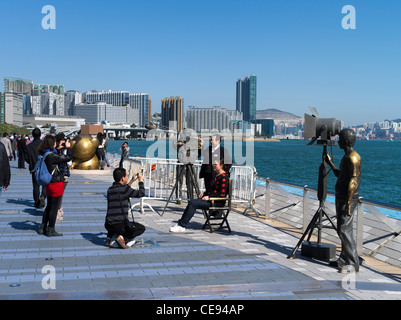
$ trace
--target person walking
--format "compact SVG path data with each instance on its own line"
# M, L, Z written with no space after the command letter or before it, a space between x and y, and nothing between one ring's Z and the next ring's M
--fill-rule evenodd
M35 166L38 160L39 151L37 150L42 142L41 137L41 130L37 128L32 130L32 135L34 140L26 147L26 151L24 155L25 161L28 163L29 167L28 167L32 177L33 195L34 204L35 208L45 207L46 193L46 189L43 185L42 188L37 182L34 174Z
M121 147L122 154L121 155L121 159L119 164L119 168L123 168L123 163L125 158L128 158L129 151L128 142L124 142Z
M51 182L46 187L47 201L47 205L43 215L42 222L39 228L39 234L46 234L50 237L57 236L63 236L55 230L55 226L57 217L57 213L63 192L63 183L64 179L63 174L59 169L59 164L63 162L69 162L72 158L72 151L69 142L66 142L65 146L67 149L67 154L58 154L56 148L56 138L51 135L47 135L39 147L39 152L42 156L47 155L44 161L48 170L52 175Z
M3 136L0 140L1 144L2 142L4 146L5 146L8 158L9 158L10 161L12 158L13 153L12 152L12 148L10 138L7 132L5 132L4 134L3 132Z
M5 191L8 190L10 184L11 176L10 166L9 162L9 158L5 147L4 144L0 143L0 197L3 190Z
M18 154L18 169L26 169L25 164L25 153L27 152L26 149L26 140L25 135L22 135L20 139L19 138L17 142Z
M17 159L17 153L18 149L17 147L18 137L16 133L14 133L12 139L11 137L12 152L13 160L16 161Z

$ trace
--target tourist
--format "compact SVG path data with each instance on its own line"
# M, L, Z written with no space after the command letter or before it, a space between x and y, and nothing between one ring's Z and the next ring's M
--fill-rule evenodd
M9 158L5 148L4 144L0 143L0 196L3 190L8 190L10 184L11 174L10 169Z
M103 133L99 132L97 135L97 138L99 142L99 145L96 151L97 158L98 156L100 170L104 170L105 164L106 166L105 157L105 143L106 141L103 136Z
M210 198L225 198L228 192L229 175L227 172L228 168L224 164L222 160L218 161L214 161L213 165L213 169L215 173L215 176L211 184L210 191L206 191L200 195L198 199L194 199L189 202L181 218L176 225L170 228L170 232L176 233L185 232L188 224L194 215L197 209L205 210L209 209L211 205ZM223 201L215 201L215 207L223 207L225 204L225 200Z
M124 168L118 168L113 171L114 184L107 190L107 200L108 204L107 213L105 220L105 227L108 232L107 234L106 245L112 246L113 238L122 248L126 249L134 244L134 238L142 234L147 229L142 225L135 222L130 222L128 218L128 212L130 208L130 198L139 198L144 196L145 192L142 173L135 174L129 182L127 172ZM135 190L131 188L132 183L137 179L139 180L139 190Z
M33 192L34 206L36 208L45 207L46 189L43 185L40 192L40 186L37 182L34 174L35 166L38 160L39 151L37 150L42 142L41 137L41 129L35 128L32 132L33 140L26 148L26 152L24 155L25 161L28 163L29 167L28 167L32 177Z
M0 140L1 144L2 142L4 146L5 146L8 158L10 159L8 160L12 160L13 156L12 155L12 148L10 138L7 132L5 132L4 134L3 132L3 136Z
M26 141L25 134L24 136L23 134L18 140L17 144L18 152L18 169L26 169L25 164L26 143Z
M69 144L69 139L66 139L64 133L60 133L56 135L56 148L59 155L67 155L68 149L67 151L66 145L67 141ZM70 173L69 168L72 164L72 160L68 161L70 162L61 162L59 165L59 169L64 178L63 183L63 195L69 181ZM64 213L62 207L61 209L62 204L63 196L62 194L60 201L57 214L57 221L62 221L63 219L63 215ZM72 157L72 152L71 155Z
M55 231L55 226L59 205L63 192L63 184L64 178L63 174L59 169L59 164L63 162L69 162L72 158L72 152L69 141L64 144L67 149L67 154L58 154L56 148L56 138L51 135L47 135L39 147L39 154L44 155L49 152L45 159L45 163L49 172L53 175L51 182L46 187L47 201L47 205L43 215L42 222L39 228L39 234L46 234L50 237L57 236L61 236L63 235Z
M121 155L121 159L119 164L119 168L123 168L123 163L125 158L128 158L129 151L128 142L124 142L121 147L122 154Z
M12 148L12 152L13 160L16 161L17 159L17 153L18 149L17 147L18 137L16 133L15 132L11 138L10 137Z
M205 188L207 193L210 193L211 189L211 184L215 177L217 173L213 169L212 164L217 160L222 160L227 168L227 174L232 166L232 160L229 154L225 148L220 145L221 139L220 135L214 135L210 137L210 145L207 149L200 150L200 155L203 156L203 161L200 172L199 177L204 179Z

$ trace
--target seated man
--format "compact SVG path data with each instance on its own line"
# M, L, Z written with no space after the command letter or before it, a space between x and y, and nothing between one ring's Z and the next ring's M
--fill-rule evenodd
M108 207L105 222L105 227L108 232L106 241L106 245L113 247L112 242L112 237L124 250L134 243L134 238L144 233L145 227L138 223L129 221L128 217L129 205L129 198L134 197L139 198L144 196L145 192L143 180L143 175L140 173L134 175L129 182L126 170L123 168L118 168L113 171L114 184L108 189L107 194ZM137 179L139 179L139 190L135 190L131 188L132 183Z
M201 193L198 199L194 199L189 202L181 218L178 222L178 224L170 228L170 232L177 233L181 232L185 232L185 228L190 221L194 215L197 209L203 209L201 210L209 209L211 205L210 198L225 198L227 194L228 190L229 175L225 166L223 160L218 160L213 163L213 170L217 173L211 184L210 192ZM215 206L218 207L223 207L225 204L225 200L220 201L216 201Z

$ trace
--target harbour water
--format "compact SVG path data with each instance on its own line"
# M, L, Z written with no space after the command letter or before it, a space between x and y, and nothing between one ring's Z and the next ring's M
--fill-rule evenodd
M319 167L322 161L322 155L323 147L315 144L308 147L306 140L283 140L279 142L254 142L253 162L257 170L258 177L281 181L316 188L317 184ZM401 205L401 171L398 166L399 159L401 159L401 143L397 141L367 141L357 140L355 149L362 157L362 175L360 195L366 199L392 204ZM148 148L154 145L154 141L136 141L129 141L130 155L146 156ZM338 146L327 147L335 163L338 168L344 152ZM118 152L123 141L109 141L108 152ZM246 158L246 142L235 142L231 150L242 150L242 156ZM328 190L333 192L336 179L333 173L329 171L328 182ZM166 142L166 152L167 158L169 149L168 142Z

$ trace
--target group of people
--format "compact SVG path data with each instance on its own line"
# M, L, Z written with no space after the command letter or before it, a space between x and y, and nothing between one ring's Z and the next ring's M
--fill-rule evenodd
M342 244L342 250L339 258L334 264L345 272L359 271L360 260L357 253L355 241L352 232L352 223L359 193L361 170L361 158L353 148L356 140L355 134L352 130L344 129L339 133L339 146L345 153L339 168L334 165L329 155L325 154L324 159L330 166L337 177L336 196L337 231ZM29 169L32 173L39 154L48 154L44 160L48 169L52 174L52 180L44 189L40 196L39 187L35 180L35 176L32 174L33 192L35 207L43 207L42 199L45 193L47 198L47 204L38 233L50 236L62 236L54 229L61 203L63 194L68 181L68 163L73 159L72 151L69 140L62 135L47 135L40 141L41 131L35 128L32 133L34 140L26 148L25 160L29 165ZM145 193L142 173L135 174L129 181L127 171L121 166L127 150L124 142L122 147L124 152L119 167L113 171L114 184L107 190L107 212L105 222L107 233L106 245L110 247L117 247L128 248L135 243L135 238L143 233L146 229L142 224L129 221L128 214L130 207L130 197L143 197ZM199 176L205 180L205 192L201 193L199 197L189 202L177 224L169 229L171 233L185 232L187 226L197 209L207 209L211 206L210 197L225 198L228 191L229 170L232 164L232 160L227 152L220 144L220 137L216 135L210 138L210 146L202 151L204 159ZM9 161L11 160L4 143L0 143L0 192L9 188L11 178ZM135 191L131 186L138 178L140 188ZM224 199L215 205L224 207Z
M6 131L0 139L0 142L4 143L9 160L17 161L17 155L18 157L18 169L26 169L25 164L25 158L26 150L27 146L31 143L31 138L27 135L23 134L19 136L15 133L10 136Z
M46 206L38 232L40 235L44 234L50 237L63 235L55 230L56 221L62 221L63 211L61 207L63 195L70 175L69 170L73 156L69 140L61 133L57 135L47 135L41 140L42 133L40 129L36 128L32 131L33 141L28 144L23 144L23 152L19 152L19 158L21 161L22 165L18 164L18 168L25 169L25 162L28 163L28 167L32 177L34 208L42 208ZM11 178L10 161L14 158L7 153L7 147L8 134L4 132L3 136L6 140L0 140L0 180L0 190L8 190ZM40 155L43 156L47 153L44 162L48 170L52 175L51 182L45 186L40 186L35 177L35 167Z

